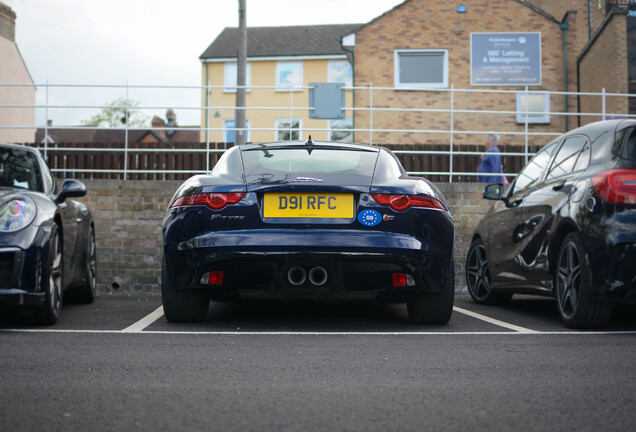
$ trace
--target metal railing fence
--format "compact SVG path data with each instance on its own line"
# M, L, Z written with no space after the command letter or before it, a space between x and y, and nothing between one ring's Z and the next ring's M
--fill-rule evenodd
M554 92L539 90L458 89L454 88L409 91L388 87L370 86L345 87L346 91L353 93L354 104L343 108L353 120L352 128L343 130L354 135L355 142L386 146L394 151L402 161L419 158L419 162L405 163L408 172L413 175L433 176L448 181L474 181L480 156L486 151L479 144L485 134L495 133L513 142L500 152L506 166L506 176L513 176L541 145L562 134L569 118L577 123L618 117L635 118L629 111L629 94L570 92ZM129 127L128 123L107 130L120 132L120 137L113 142L51 142L47 139L28 144L38 147L58 175L96 178L151 179L183 178L190 175L210 171L220 154L226 150L228 143L211 140L212 133L236 132L242 129L248 133L281 131L275 127L247 127L243 129L228 127L211 127L205 124L213 112L246 109L249 118L256 118L261 111L281 113L291 119L311 112L311 106L298 106L298 98L303 96L302 104L306 101L308 87L286 88L250 85L250 92L264 91L289 92L289 106L248 106L242 109L232 106L151 104L118 107L127 110L149 111L171 109L175 111L194 110L199 112L203 123L201 127L176 128L182 131L197 131L203 139L186 143L145 143L131 140L131 135L150 130L161 134L175 129L170 127L141 128ZM127 100L131 89L159 92L163 90L182 91L195 91L201 94L224 90L225 86L81 85L51 83L34 85L44 91L44 104L0 104L0 113L4 110L43 110L45 120L56 110L99 110L110 106L97 104L60 105L49 101L50 89L91 89L124 90ZM2 124L4 116L0 115L0 134L6 130L41 130L46 138L51 130L95 130L95 127L67 125L51 127L45 121L42 126ZM588 99L601 109L590 112L574 112L551 108L561 105L560 97L567 101ZM541 95L550 99L549 110L531 108L528 101L531 95ZM329 127L293 129L289 126L289 137L330 131ZM550 116L549 124L532 124L533 116ZM33 87L29 84L0 84L0 91L10 88ZM525 97L525 106L507 109L520 95ZM495 124L501 127L474 127Z

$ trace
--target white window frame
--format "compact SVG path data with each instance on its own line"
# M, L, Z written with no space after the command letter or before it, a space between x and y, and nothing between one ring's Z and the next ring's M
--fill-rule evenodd
M394 51L394 87L401 89L411 89L415 90L419 89L442 88L448 88L448 62L449 64L448 55L448 49L398 49ZM416 54L418 53L435 53L443 55L442 72L443 77L442 82L436 83L400 83L400 55L405 54Z
M529 92L522 91L524 92L517 92L516 97L516 123L521 124L526 124L526 118L528 124L550 124L550 94L546 92L528 91ZM526 110L525 97L526 95L535 97L536 96L544 96L543 111L541 114L535 114L531 111L528 112L529 116L526 116Z
M302 91L303 81L303 61L277 61L275 71L275 81L276 91L290 91L290 89L293 91ZM280 75L281 69L284 65L288 65L290 64L295 64L299 65L299 74L300 74L298 83L292 83L291 86L287 83L280 83Z
M336 83L343 82L335 72L335 65L348 64L351 72L351 76L344 82L345 87L353 87L353 70L351 64L348 60L329 60L328 63L327 77L328 75L327 81L330 83Z
M237 62L224 62L224 93L236 93L237 89L237 82L238 78L237 73ZM251 89L248 87L251 86L251 63L247 61L246 68L246 90L248 93Z
M280 123L285 122L292 122L297 121L299 126L298 129L298 140L303 140L302 127L302 118L276 118L275 122L274 141L282 141L278 136L278 132L283 130L287 131L291 130L288 128L284 128L280 127ZM296 129L291 129L294 130ZM291 140L294 141L296 140Z
M353 143L353 134L354 130L353 125L353 117L346 117L345 119L341 119L329 120L328 123L328 140L331 141L333 140L332 135L332 131L334 130L333 123L342 121L343 120L349 121L351 125L351 129L343 129L349 131L351 131L350 132L352 139L351 141L337 141L340 142L349 143ZM337 129L340 130L340 128Z
M235 126L230 127L229 124L235 124L235 119L234 118L230 119L224 119L223 122L224 127L223 134L223 142L228 144L228 129L235 129ZM250 143L250 120L246 118L245 123L246 132L245 143ZM238 131L234 130L235 136Z

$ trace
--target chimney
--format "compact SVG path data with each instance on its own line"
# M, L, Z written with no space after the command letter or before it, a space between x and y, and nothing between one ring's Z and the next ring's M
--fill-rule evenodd
M159 117L160 116L154 115L151 121L151 127L154 128L165 128L166 124L164 120ZM165 136L167 131L163 130L158 130L159 134Z
M5 38L12 42L15 42L15 30L16 14L9 6L2 2L0 2L0 36Z

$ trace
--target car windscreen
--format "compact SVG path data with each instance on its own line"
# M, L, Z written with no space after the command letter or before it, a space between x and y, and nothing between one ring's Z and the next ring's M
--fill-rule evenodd
M287 174L296 175L318 175L323 174L372 176L378 152L374 149L369 151L346 148L293 147L275 148L251 149L243 151L243 160L246 176L269 174L278 176Z
M0 187L21 188L36 191L42 191L42 182L37 158L32 153L11 148L0 148Z

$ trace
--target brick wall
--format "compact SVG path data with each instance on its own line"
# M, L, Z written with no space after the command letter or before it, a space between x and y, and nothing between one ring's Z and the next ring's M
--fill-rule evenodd
M598 93L605 89L606 93L620 93L625 94L629 92L627 39L626 30L627 26L625 14L615 13L600 31L593 44L581 59L579 64L580 80L580 91ZM629 102L627 97L606 97L605 113L629 113ZM581 112L602 113L602 98L598 96L584 96L580 97L581 103L580 107ZM601 116L582 116L581 125L600 120Z
M107 180L83 180L87 187L88 195L80 200L89 206L94 215L98 253L98 292L109 292L117 285L121 291L160 291L161 257L161 229L163 215L172 196L181 183L180 181L129 181ZM455 217L455 261L457 290L465 290L464 262L470 243L470 237L482 214L488 209L490 202L482 199L483 185L476 183L439 183L437 185L446 197Z
M448 49L449 63L448 81L455 89L494 90L525 90L523 86L514 87L470 86L470 34L480 32L541 32L542 85L530 86L530 90L564 91L563 36L559 22L544 15L515 0L494 0L465 3L467 13L456 13L460 2L444 1L411 0L398 6L372 22L356 33L355 52L355 86L394 87L394 53L396 49ZM448 91L376 90L373 94L373 107L448 109L452 105ZM446 113L397 112L392 114L374 113L373 126L377 129L405 129L450 130L450 115ZM503 130L522 133L526 125L516 123L516 115L477 115L473 113L454 113L453 126L454 131L476 131ZM516 94L459 93L454 94L453 107L460 110L516 111ZM403 133L374 132L373 142L413 143L413 134L407 131ZM552 116L550 125L530 125L530 132L564 132L564 116ZM570 55L568 90L577 90L575 52ZM370 114L361 110L355 114L355 125L359 130L370 126ZM369 91L356 90L355 107L361 108L370 106ZM419 142L434 143L448 143L448 134L424 134ZM454 138L457 144L482 142L484 137L459 134ZM564 96L552 95L551 110L557 112L565 111ZM575 47L578 26L573 22L568 34L570 46ZM503 136L504 141L513 144L523 144L523 136ZM368 133L356 132L356 141L368 142ZM570 97L569 106L576 108L575 98ZM535 139L531 137L530 144L535 144ZM541 143L542 138L537 138L536 143ZM573 21L577 14L573 12Z

